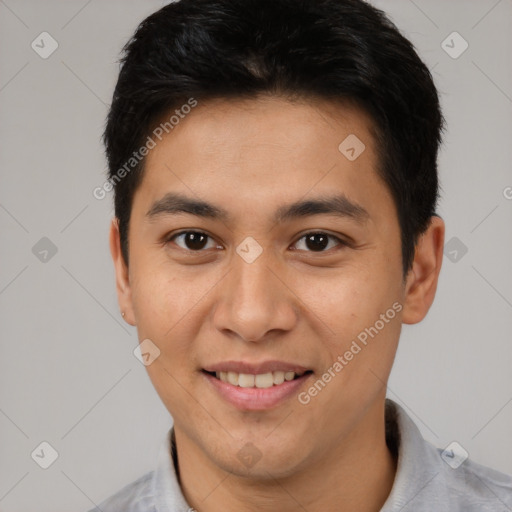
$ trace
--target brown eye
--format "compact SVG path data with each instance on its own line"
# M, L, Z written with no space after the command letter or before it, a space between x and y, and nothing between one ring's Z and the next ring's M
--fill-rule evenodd
M168 241L174 241L180 247L186 250L195 251L200 251L206 247L207 248L215 247L216 246L210 236L204 233L196 231L186 231L177 234L171 237ZM211 247L207 247L208 241L211 240ZM176 242L179 240L181 243Z
M326 252L326 248L330 249L338 245L346 245L342 240L337 237L321 232L315 232L313 233L309 233L300 238L296 244L297 246L301 241L305 241L302 244L303 247L296 247L300 250L305 250L311 252ZM334 245L329 246L330 240L337 241Z

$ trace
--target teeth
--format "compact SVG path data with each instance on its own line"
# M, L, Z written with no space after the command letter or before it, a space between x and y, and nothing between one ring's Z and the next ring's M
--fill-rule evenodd
M282 384L284 382L284 378L285 372L281 371L275 371L277 372L273 372L273 383L276 385Z
M255 381L255 376L250 374L239 374L238 381L238 386L241 387L247 388L252 387L254 387Z
M292 371L275 371L257 375L238 373L230 371L229 372L221 371L215 373L216 377L223 382L227 382L235 386L246 388L269 388L275 385L279 385L286 381L291 381L298 375Z
M227 381L231 384L236 386L237 384L238 386L239 378L239 374L238 374L234 372L228 372L227 375Z
M260 374L256 375L254 380L255 382L255 386L258 388L268 388L273 386L273 377L272 373L267 373L265 374Z

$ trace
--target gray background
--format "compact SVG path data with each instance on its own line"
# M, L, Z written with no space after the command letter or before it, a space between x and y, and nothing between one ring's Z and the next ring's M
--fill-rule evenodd
M56 1L0 0L0 173L0 326L1 342L0 375L0 512L86 510L154 466L157 450L172 420L153 390L145 370L132 353L137 343L136 331L121 320L116 301L113 272L107 245L108 226L112 211L110 196L99 202L91 192L103 183L106 166L99 138L116 78L119 50L142 19L165 3L161 1L82 0ZM447 223L446 250L436 301L424 323L405 327L387 395L405 406L427 439L442 448L457 440L475 461L512 474L512 271L512 199L511 145L512 135L512 1L468 1L384 0L373 2L386 11L412 41L432 71L440 91L448 128L440 160L440 172L443 192L440 213ZM60 455L46 471L38 466L30 455L43 440L49 442ZM60 46L48 59L42 59L30 46L43 30L49 32ZM467 50L455 60L440 45L455 30L470 44ZM48 245L45 236L57 247L56 255L42 253ZM459 52L461 40L447 40Z

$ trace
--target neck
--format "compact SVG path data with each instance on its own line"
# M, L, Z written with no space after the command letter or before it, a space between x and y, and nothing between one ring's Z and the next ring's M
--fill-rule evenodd
M342 435L326 453L318 454L303 468L283 478L275 478L267 472L268 478L253 479L228 472L219 467L180 429L175 427L176 441L178 449L180 482L183 493L188 503L199 512L222 512L226 510L237 510L241 512L268 511L294 512L299 509L315 512L327 510L369 512L379 512L392 488L396 470L396 460L385 443L384 400L365 415L356 427L346 436Z

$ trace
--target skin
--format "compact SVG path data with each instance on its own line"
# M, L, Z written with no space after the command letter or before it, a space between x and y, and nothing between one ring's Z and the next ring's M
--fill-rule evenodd
M117 221L111 222L110 245L116 273L118 300L127 322L137 327L140 341L149 337L162 353L147 369L154 386L174 420L181 486L188 503L200 512L328 510L371 512L380 510L391 489L397 465L385 442L384 407L386 387L403 323L413 324L423 320L433 302L442 261L444 222L436 216L417 245L413 267L403 280L399 223L389 189L376 173L377 160L370 119L359 109L316 100L295 102L274 96L242 101L215 100L200 104L148 154L144 177L134 196L129 233L129 267L122 259ZM258 362L273 359L296 363L314 371L299 391L306 391L350 346L357 335L375 323L396 302L403 308L306 406L295 395L267 411L239 410L222 398L200 371L209 364L230 360ZM362 222L320 213L275 224L273 214L278 207L302 199L311 199L341 191L352 201L365 208L370 216ZM206 219L189 214L146 216L152 205L168 192L177 192L224 207L232 217L229 221ZM184 237L165 242L170 235L186 229L201 231L212 237L200 254L188 248ZM344 247L334 238L323 252L316 252L302 237L314 230L352 242ZM367 147L355 161L349 161L337 148L349 134L355 134ZM246 263L235 250L248 235L255 239L264 251L253 263ZM245 443L253 443L262 458L249 468L236 456Z

